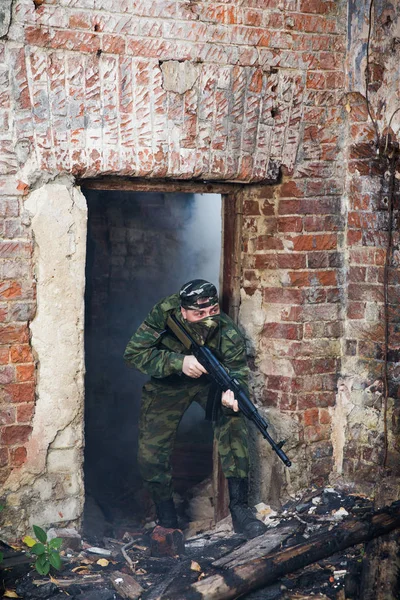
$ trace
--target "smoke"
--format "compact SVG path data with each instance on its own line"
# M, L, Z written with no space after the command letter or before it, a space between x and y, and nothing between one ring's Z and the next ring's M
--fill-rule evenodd
M139 477L136 471L136 451L141 390L146 377L125 365L122 356L128 341L154 304L167 295L177 292L185 281L196 278L211 280L218 288L221 254L221 196L213 194L176 194L83 190L88 202L89 215L87 252L86 327L85 343L86 351L86 451L85 458L87 487L107 505L107 490L114 498L125 493L123 488L137 486ZM203 441L207 436L201 408L191 408L186 414L180 426L181 436L191 439L197 435Z

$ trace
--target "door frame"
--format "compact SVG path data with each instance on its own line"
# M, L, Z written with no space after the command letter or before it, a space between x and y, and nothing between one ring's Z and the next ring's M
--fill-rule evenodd
M174 181L141 179L134 179L122 177L104 177L102 178L84 178L76 181L76 185L89 189L108 191L116 190L121 191L178 193L213 193L221 195L222 213L220 282L220 297L222 309L237 323L240 303L241 261L241 244L243 205L243 184L212 182ZM226 479L223 474L217 450L216 443L214 439L213 454L213 471L212 475L214 496L214 521L218 522L228 514L229 499Z

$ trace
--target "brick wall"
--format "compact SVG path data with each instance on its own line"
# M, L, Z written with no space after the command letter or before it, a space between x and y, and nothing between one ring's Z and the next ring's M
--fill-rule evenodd
M0 375L1 391L0 416L1 432L0 463L0 482L3 484L12 467L18 467L24 462L26 455L25 445L32 431L31 422L34 410L35 390L35 373L34 360L29 342L30 338L28 325L35 313L35 289L31 259L32 249L31 237L21 218L21 199L19 195L12 196L6 193L0 197L0 229L1 233L0 250L0 349Z
M374 134L365 109L363 79L366 32L366 2L349 3L344 1L314 0L244 0L240 2L95 0L64 0L35 3L30 0L16 0L7 36L0 41L0 145L0 206L3 222L0 348L2 394L1 461L3 482L12 468L23 461L34 398L33 361L29 345L29 322L35 314L35 297L29 221L24 213L23 198L34 187L61 177L97 177L111 174L145 178L216 180L253 184L243 190L242 323L247 332L254 374L253 386L261 405L269 406L275 428L288 431L297 464L292 470L292 485L327 482L329 476L364 477L363 464L373 480L380 459L369 450L382 436L381 412L375 408L371 437L338 411L337 379L339 375L360 420L369 412L366 396L382 373L382 276L387 240L385 208L379 204L381 177L387 166L376 163L373 145ZM380 129L384 130L398 100L393 65L397 57L395 8L377 1L378 20L374 32L374 54L370 94ZM343 432L351 442L342 461L343 443L338 442ZM390 329L392 351L397 351L395 323ZM282 426L274 416L279 411L283 415ZM394 364L389 377L397 378ZM390 112L382 108L394 102Z
M369 42L367 99L363 72L352 67L349 72L350 93L346 96L346 109L348 113L348 151L346 197L347 212L346 253L346 324L343 343L343 371L351 407L346 424L347 442L343 458L343 475L348 480L356 480L367 489L377 482L382 489L380 477L384 475L387 484L383 488L397 487L398 467L398 349L399 345L398 330L399 311L398 292L398 262L399 240L398 227L400 162L398 145L399 117L398 69L394 66L400 58L396 35L400 15L399 8L380 0L372 4L372 24ZM360 2L353 7L349 40L349 62L367 67L367 57L360 47L368 41L368 29L364 19L369 7Z

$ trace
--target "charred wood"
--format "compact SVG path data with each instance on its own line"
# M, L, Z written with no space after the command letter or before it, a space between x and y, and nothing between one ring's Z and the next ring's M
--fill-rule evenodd
M366 547L366 553L363 560L363 565L361 578L360 597L364 600L397 600L400 596L400 546L397 532L392 532L379 538L371 540Z
M338 525L332 532L315 535L306 542L262 557L240 565L225 569L185 587L168 587L160 599L165 600L172 597L176 600L226 600L238 598L252 591L271 584L286 574L294 572L321 559L326 558L337 552L360 543L365 542L386 534L400 527L400 502L397 502L378 511L371 517L362 521L348 521ZM261 537L257 539L261 542Z

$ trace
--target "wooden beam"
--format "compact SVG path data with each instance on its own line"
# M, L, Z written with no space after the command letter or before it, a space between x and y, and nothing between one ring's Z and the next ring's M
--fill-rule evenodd
M243 186L238 184L205 181L195 182L197 181L174 180L163 180L136 178L115 177L106 177L102 178L97 178L77 179L76 184L84 188L102 190L106 190L153 192L162 192L166 193L171 192L194 193L212 193L225 194L235 192Z
M349 547L365 542L388 533L400 527L400 501L375 513L371 518L360 521L348 521L339 525L331 532L318 534L306 542L231 568L225 569L186 587L169 587L159 600L167 600L172 597L176 600L228 600L238 598L255 590L271 584L285 575L296 571L319 560L326 558Z

